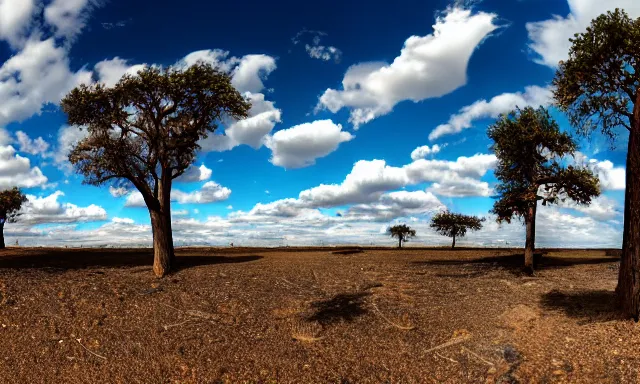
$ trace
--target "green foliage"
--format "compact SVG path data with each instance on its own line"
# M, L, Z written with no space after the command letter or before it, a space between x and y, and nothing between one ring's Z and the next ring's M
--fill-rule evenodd
M73 90L63 99L61 104L70 124L85 127L89 133L88 137L77 144L70 153L69 160L85 178L85 183L95 185L125 179L135 185L146 199L152 196L158 198L159 182L166 183L182 175L192 163L199 148L198 141L214 131L223 117L244 118L251 106L232 85L229 76L207 64L200 63L183 70L168 68L147 67L136 75L125 75L112 89L101 85L81 86Z
M568 59L560 64L553 82L555 99L560 109L568 114L570 122L581 134L588 134L599 127L603 133L613 139L615 135L615 128L622 126L632 130L633 114L633 106L638 100L638 87L640 83L640 18L633 20L622 10L618 9L595 18L584 33L578 34L570 40L572 44Z
M477 231L482 228L482 222L486 219L458 213L453 213L448 211L444 211L438 213L432 217L430 227L432 228L440 234L449 237L464 237L468 230Z
M400 242L406 242L410 238L416 237L416 231L407 225L405 224L400 224L392 226L387 229L387 233L393 238L398 238Z
M14 222L18 216L18 212L22 206L27 200L26 196L22 193L20 189L16 187L12 189L0 192L0 219L10 222Z
M496 188L499 198L495 203L492 212L498 216L496 220L510 222L514 216L522 217L541 200L543 205L556 203L567 198L571 199L580 204L589 204L592 198L600 194L598 178L589 170L572 166L564 167L560 162L564 156L575 154L576 144L567 133L560 132L558 124L552 119L547 110L541 107L537 109L528 107L522 110L517 109L506 115L502 115L488 130L488 135L494 142L491 148L498 158L498 164L494 173L500 183Z

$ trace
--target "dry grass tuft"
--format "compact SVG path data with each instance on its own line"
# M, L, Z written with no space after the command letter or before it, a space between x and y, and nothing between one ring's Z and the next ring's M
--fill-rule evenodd
M382 313L375 303L373 303L372 306L382 319L384 320L391 325L399 329L404 330L411 330L415 329L415 326L409 323L408 317L405 313L401 319L404 324L390 320L389 318Z
M317 322L310 322L300 320L302 321L297 321L293 324L292 329L291 335L293 339L301 342L310 343L318 341L324 339L324 337L319 336L323 329L321 325Z

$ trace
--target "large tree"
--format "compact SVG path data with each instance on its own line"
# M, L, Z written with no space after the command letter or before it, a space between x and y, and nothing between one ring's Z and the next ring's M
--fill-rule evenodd
M416 236L416 231L407 225L405 224L400 224L389 227L386 232L393 238L394 237L398 239L398 248L401 248L403 243Z
M494 174L500 183L496 187L498 198L491 212L497 215L498 222L510 222L514 216L523 219L526 229L525 254L525 271L533 274L533 258L535 243L535 230L538 201L544 205L555 204L568 198L582 205L590 204L592 198L599 195L599 181L590 170L582 167L565 166L561 163L567 159L567 155L575 155L576 144L570 135L560 131L558 124L553 120L546 109L528 107L522 110L517 109L499 118L488 130L488 135L493 141L491 148L499 160Z
M626 164L626 182L624 220L623 245L617 292L623 311L629 316L637 320L640 316L640 50L640 18L633 20L623 11L617 9L593 20L585 32L577 35L570 40L572 44L567 60L560 63L553 83L555 87L554 95L558 106L568 114L571 124L581 133L587 135L598 129L613 140L619 127L628 130L628 146Z
M84 176L86 184L99 185L124 181L135 187L141 194L149 210L153 234L154 259L153 270L158 277L164 276L170 269L174 258L171 224L170 199L172 181L183 174L193 162L199 148L198 141L214 131L224 118L245 118L251 106L232 85L229 75L207 64L199 63L185 69L148 67L135 75L126 75L112 88L97 84L88 86L83 85L71 91L62 101L62 108L67 115L69 124L86 127L89 135L77 144L70 153L69 159L79 173Z
M0 249L4 249L5 245L3 229L6 222L15 222L15 221L19 214L20 209L27 200L26 196L21 191L19 188L15 187L14 188L0 192Z
M460 238L465 236L468 230L477 231L482 228L482 222L486 219L474 216L446 211L436 213L432 218L430 226L441 235L453 238L452 239L452 249L455 248L456 238Z

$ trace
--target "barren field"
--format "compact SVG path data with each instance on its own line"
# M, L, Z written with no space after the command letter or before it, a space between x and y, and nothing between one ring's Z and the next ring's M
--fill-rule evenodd
M539 260L536 277L520 276L521 250L372 249L346 248L304 249L178 249L179 269L167 278L155 279L150 269L152 257L150 250L20 249L8 249L0 255L0 383L469 383L640 383L640 324L618 318L613 308L618 262L603 251L549 251Z

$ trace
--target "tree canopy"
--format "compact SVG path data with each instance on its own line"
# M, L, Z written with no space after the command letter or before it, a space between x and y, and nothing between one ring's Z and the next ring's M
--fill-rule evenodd
M68 118L69 124L84 127L88 130L88 136L77 144L70 153L69 159L86 184L97 185L125 181L139 190L150 212L154 237L154 270L158 276L164 275L170 268L173 252L170 212L170 196L172 181L183 174L193 162L199 147L198 142L216 129L220 123L229 118L241 119L247 116L250 105L232 85L229 75L207 64L199 63L187 68L168 68L148 67L134 75L126 75L112 88L99 84L81 86L71 91L62 101L61 105Z
M556 204L568 198L582 205L590 204L592 198L600 194L599 181L589 169L572 165L564 165L576 151L576 144L569 134L560 131L558 124L551 117L546 109L542 107L536 109L528 107L523 109L517 109L499 118L488 130L488 135L493 141L491 151L496 155L498 162L494 173L499 182L496 189L498 197L491 212L495 214L498 222L510 222L514 217L523 218L527 229L527 235L525 249L525 268L532 273L533 269L533 252L535 240L535 220L538 201L543 205Z
M162 176L169 180L180 177L193 162L199 148L198 141L214 131L223 117L244 118L251 106L232 85L228 75L207 64L200 63L186 69L147 67L136 75L125 75L112 89L101 85L83 85L73 90L63 99L61 104L70 124L86 127L90 136L78 143L68 157L84 177L87 184L100 185L115 179L126 179L139 189L145 198L157 195Z
M492 210L499 221L511 222L512 218L525 216L529 208L541 201L542 205L555 204L568 198L580 204L589 204L592 198L599 195L599 181L589 169L572 165L563 166L561 162L567 155L575 155L576 144L569 134L560 131L558 124L551 117L546 109L542 107L536 109L528 107L524 109L517 109L499 118L488 130L488 135L493 141L491 151L496 154L498 161L494 174L500 182L496 187L498 198Z
M556 103L568 116L571 123L580 133L587 134L598 128L605 134L612 138L616 137L616 128L624 127L631 131L634 119L633 107L638 101L638 87L640 83L640 18L633 20L623 10L617 9L595 18L584 33L578 34L570 40L572 44L567 61L560 62L553 84Z
M15 222L15 221L19 214L19 211L24 203L27 201L27 196L23 194L19 188L15 187L14 188L0 192L0 217L1 223L8 222Z
M406 242L407 240L416 236L416 231L407 225L405 224L398 224L400 225L395 225L388 228L387 233L393 238L397 238L399 242L399 247L401 247L403 242Z
M482 228L482 222L486 219L474 216L446 211L438 213L432 217L430 227L432 228L440 234L452 238L452 248L455 247L456 238L463 237L465 236L468 230L477 231Z
M3 229L5 222L15 222L16 219L23 204L27 201L27 197L23 194L19 188L15 187L14 188L0 192L0 249L5 248Z

